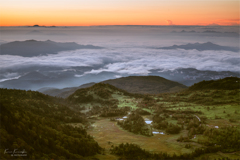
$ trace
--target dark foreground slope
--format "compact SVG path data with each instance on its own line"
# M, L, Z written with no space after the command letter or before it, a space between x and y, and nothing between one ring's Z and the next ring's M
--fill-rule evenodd
M101 149L96 141L92 137L88 135L85 129L81 127L75 128L69 125L66 125L67 122L84 123L84 115L75 113L67 107L56 102L60 100L47 96L38 92L17 90L0 89L1 97L0 102L1 112L0 116L1 124L1 142L0 155L2 159L12 159L12 155L7 153L3 154L6 148L10 152L17 148L20 151L24 151L20 156L15 154L14 158L39 159L80 159L86 156L93 155L100 152Z
M129 76L131 77L126 77L110 80L104 81L103 83L111 84L112 85L116 87L127 91L128 92L132 93L136 93L147 94L145 93L151 94L155 94L167 92L174 92L182 90L188 87L177 82L171 81L161 77L157 76Z
M193 85L194 86L189 87L189 90L208 90L212 89L219 90L229 90L240 89L240 78L236 77L227 77L227 78L216 80L206 81L202 81Z

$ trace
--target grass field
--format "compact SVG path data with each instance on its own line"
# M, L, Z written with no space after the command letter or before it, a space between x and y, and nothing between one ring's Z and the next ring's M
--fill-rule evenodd
M128 131L124 130L117 125L116 122L113 122L108 119L103 118L95 122L90 130L88 130L88 133L93 136L95 140L99 143L100 146L105 148L106 150L110 149L112 144L114 145L118 145L122 143L132 143L140 145L143 148L151 152L157 153L161 152L176 153L176 154L183 153L189 153L192 151L189 149L185 149L183 144L176 141L179 135L185 135L187 131L182 131L180 134L176 135L159 134L155 134L151 137L147 137L142 135L137 135ZM111 144L107 143L111 141Z
M177 155L186 153L190 153L197 148L205 147L203 145L198 143L198 139L204 139L204 136L200 135L194 135L194 139L191 139L191 142L178 142L177 139L181 136L186 137L189 131L184 129L178 134L155 134L150 137L135 134L127 131L118 126L117 122L111 121L107 118L98 117L91 125L87 132L92 135L101 147L105 148L105 155L99 154L93 157L100 159L118 159L117 155L111 155L109 151L112 145L116 146L122 143L131 143L139 145L142 148L153 153L167 152L168 154L172 154L176 153ZM225 97L218 95L223 93L226 95L228 95L230 91L223 92L219 93L215 91L209 91L207 92L197 92L179 96L178 94L169 94L164 97L158 96L156 99L155 95L153 98L156 100L155 105L160 105L169 110L176 111L174 114L178 114L182 111L190 110L195 111L199 111L202 113L195 113L191 115L201 117L206 117L207 119L205 122L207 127L212 128L228 126L240 126L240 115L239 104L235 102L238 100L239 92L233 96L229 96ZM133 97L125 96L121 94L112 94L112 98L117 99L119 102L118 107L130 107L132 111L138 109L138 103L141 103L141 98L138 99ZM205 98L209 96L214 97L212 94L216 92L217 94L213 100L213 102L218 101L224 101L227 97L235 101L229 103L217 104L208 104L208 101L203 101L203 104L193 101L189 102L185 100L194 96L199 97ZM234 159L239 158L240 152L228 153L217 152L217 153L206 154L201 156L197 158L198 160L205 159L211 159L228 157ZM143 116L143 118L151 120L154 113L154 109L141 108L153 114L148 116ZM168 123L177 124L177 120L173 119L171 115L166 120ZM81 106L85 105L89 110L93 104L81 104ZM189 148L185 148L186 143L192 146ZM230 121L229 119L233 119L235 121ZM173 98L173 101L169 100L169 99ZM73 124L71 125L77 126L77 124ZM155 128L153 131L157 131Z

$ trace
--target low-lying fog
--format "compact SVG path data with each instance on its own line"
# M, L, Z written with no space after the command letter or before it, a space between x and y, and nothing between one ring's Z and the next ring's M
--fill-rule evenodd
M33 39L39 41L44 41L49 40L57 42L74 42L85 45L90 44L96 46L104 47L104 49L83 49L68 51L63 51L56 54L50 54L46 56L28 57L5 55L0 55L1 62L0 65L0 87L17 88L26 88L9 83L12 79L19 80L27 80L31 83L27 89L31 89L35 90L44 87L55 87L59 88L77 86L85 83L94 82L131 75L157 75L169 78L166 73L169 73L170 79L180 82L188 80L204 79L203 75L207 71L231 71L228 73L220 73L216 75L207 75L211 79L215 79L233 75L234 76L239 75L240 67L240 57L239 52L234 52L226 50L218 50L216 49L199 51L195 49L188 50L182 49L175 49L165 50L156 48L178 45L184 45L190 43L203 43L210 42L218 45L239 48L239 27L209 26L205 27L201 26L168 26L96 26L92 27L1 27L1 37L0 42L1 44L14 41L23 41ZM35 77L41 79L41 82L32 82L31 76L30 72L34 72ZM178 69L184 68L198 69L194 72L185 72ZM51 80L42 82L44 77ZM184 83L189 86L194 83ZM176 76L176 74L182 74L182 76ZM34 71L37 71L38 77ZM56 82L54 78L58 79Z

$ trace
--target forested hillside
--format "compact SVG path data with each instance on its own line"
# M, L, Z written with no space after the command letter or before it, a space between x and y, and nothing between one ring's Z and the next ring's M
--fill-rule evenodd
M69 122L80 122L84 123L86 121L84 115L76 114L66 106L57 103L57 99L37 92L29 91L14 90L0 89L1 97L0 101L1 111L0 115L1 121L1 159L12 159L11 154L4 153L5 149L12 151L17 148L19 152L25 150L27 156L21 158L34 159L80 159L85 156L93 155L101 152L101 148L95 140L88 134L84 128L75 128L64 123Z
M189 87L189 90L208 90L212 89L219 90L231 90L240 89L240 78L236 77L227 77L227 78L216 80L206 81L202 81L193 85L194 86Z

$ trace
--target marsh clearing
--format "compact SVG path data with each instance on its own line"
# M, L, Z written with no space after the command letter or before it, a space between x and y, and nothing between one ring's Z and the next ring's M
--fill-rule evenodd
M129 132L119 127L116 122L110 121L109 119L103 118L98 120L97 120L88 131L89 134L93 136L100 146L106 149L108 152L112 145L118 145L122 143L130 143L137 144L142 148L147 150L153 153L167 152L172 154L174 153L179 154L184 153L188 153L192 152L193 148L189 149L184 148L185 144L183 143L177 142L176 139L181 135L186 136L187 132L186 130L182 130L180 134L173 135L161 134L154 134L153 136L149 137ZM193 143L195 147L200 147L200 145L198 144Z

